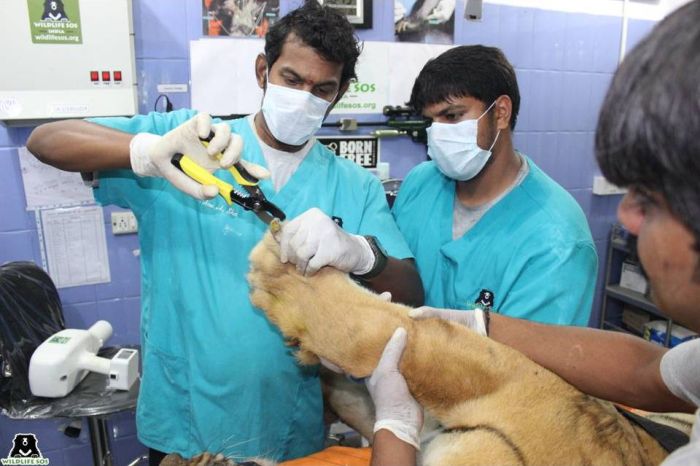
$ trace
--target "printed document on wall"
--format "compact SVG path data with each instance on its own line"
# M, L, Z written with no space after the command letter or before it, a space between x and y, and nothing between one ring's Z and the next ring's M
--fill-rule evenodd
M58 288L110 282L111 278L106 243L105 227L102 207L96 206L63 209L41 210L41 224L48 272Z
M255 113L260 109L263 93L256 80L254 65L257 55L263 51L264 41L256 39L218 40L212 39L198 39L190 42L192 94L192 108L218 116ZM381 114L385 105L403 105L409 100L414 81L426 62L450 48L449 45L365 41L356 69L357 79L350 82L347 90L331 113L338 114Z
M192 93L192 108L219 116L234 114L248 114L258 112L263 94L256 81L254 64L257 56L264 51L264 41L260 39L241 39L229 40L201 39L190 42Z
M84 183L79 173L63 171L39 161L23 146L18 151L22 178L24 186L27 210L35 210L49 207L72 206L89 203L94 203L92 189Z

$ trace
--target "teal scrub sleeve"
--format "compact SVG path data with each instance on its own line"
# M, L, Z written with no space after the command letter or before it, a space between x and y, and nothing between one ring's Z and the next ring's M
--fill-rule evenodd
M198 112L188 109L182 109L176 111L165 113L153 112L143 115L138 115L129 118L124 117L91 118L86 120L88 121L128 133L135 134L141 132L147 132L162 135L194 117Z
M367 195L359 229L360 234L365 235L371 235L377 237L389 256L399 259L414 258L389 209L384 189L378 179L372 177L367 187Z
M394 219L397 223L399 222L405 201L406 196L402 196L403 185L399 190L393 204L391 208L391 212Z
M426 167L424 162L412 169L401 184L400 188L391 210L393 216L396 220L398 222L404 209L404 204L415 197L419 190L414 189L414 185L420 186L420 178L425 171Z
M516 280L516 285L508 294L503 302L497 306L500 313L508 316L552 324L586 326L589 322L597 274L598 259L596 251L592 244L587 242L579 242L571 245L552 246L550 250L529 258Z
M95 201L102 205L113 205L132 210L139 217L151 207L162 192L166 184L165 179L152 177L139 177L130 170L124 169L120 170L111 170L99 172L98 177L98 184L93 190Z
M126 169L101 171L98 175L100 184L93 191L95 200L102 205L116 205L120 207L131 209L138 217L152 206L167 184L165 179L154 177L139 177L130 170ZM146 115L138 115L131 118L120 117L112 118L93 118L86 120L88 121L120 131L132 134L145 132L162 135L193 117L197 113L191 110L184 109L173 112L165 113L152 112Z

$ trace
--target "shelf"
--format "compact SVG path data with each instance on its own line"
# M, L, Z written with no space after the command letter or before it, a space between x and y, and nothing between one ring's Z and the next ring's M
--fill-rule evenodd
M629 247L628 247L626 243L624 244L621 243L613 240L610 241L610 246L612 249L624 252L628 254L631 252Z
M609 321L603 321L603 328L608 328L614 330L632 335L637 337L641 337L643 336L639 333L631 330L627 328L613 323Z
M659 319L669 326L672 321L661 312L657 306L643 294L620 286L619 281L621 273L621 263L628 258L636 258L636 239L632 234L621 232L619 225L613 225L609 237L606 261L604 297L602 301L600 320L600 328L616 331L643 338L635 329L626 325L622 320L622 303L628 304L641 311L645 312L653 319ZM666 346L669 344L671 332L667 332Z
M618 285L606 285L606 294L611 297L635 306L651 313L661 319L667 320L668 318L648 299L642 294L635 291L624 288Z

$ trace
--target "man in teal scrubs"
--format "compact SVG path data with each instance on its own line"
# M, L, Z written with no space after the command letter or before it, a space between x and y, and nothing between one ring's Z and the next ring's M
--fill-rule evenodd
M700 70L700 0L687 3L661 21L626 57L615 73L600 112L595 140L595 151L602 174L614 184L629 189L617 208L619 221L637 238L637 251L651 287L653 300L668 317L696 332L700 332L700 166L698 159L700 153L700 95L697 74L686 70ZM623 332L540 324L491 314L488 337L519 351L588 395L622 405L654 412L695 412L695 420L688 444L674 450L660 466L700 466L700 338L668 349ZM416 464L415 440L403 434L421 431L420 407L412 397L397 367L407 339L405 330L399 329L387 346L368 384L379 415L372 452L372 466L397 465L412 466ZM484 312L425 309L411 311L413 316L423 318L441 317L484 333ZM610 446L617 445L616 434L609 433ZM443 353L440 357L447 359L455 356Z
M348 87L359 52L352 27L343 16L311 2L285 16L268 31L264 53L257 58L255 68L259 85L266 91L261 111L245 119L213 124L207 116L189 110L116 118L51 123L37 128L27 144L41 160L66 170L99 172L99 187L94 190L97 202L130 208L138 218L142 268L142 337L143 375L137 411L138 439L151 449L151 464L158 464L164 453L178 453L187 458L205 451L220 452L235 459L257 456L280 460L306 455L323 447L322 401L317 367L300 367L277 329L250 302L246 277L249 253L268 228L255 215L235 205L227 205L211 186L200 186L170 167L170 159L175 152L185 152L212 171L227 167L242 158L256 174L271 173L260 185L265 195L292 219L282 230L284 258L309 275L327 264L353 274L365 285L377 291L391 291L396 299L416 305L422 302L421 284L407 247L392 219L379 181L354 163L336 157L312 137L323 119ZM211 132L216 134L206 150L197 139ZM229 171L218 170L215 175L233 184ZM330 217L343 218L342 230ZM220 162L211 157L220 150L224 154Z
M425 65L414 85L411 102L415 109L433 122L428 131L428 153L432 160L413 168L403 183L393 208L393 214L416 259L426 294L426 305L440 308L469 309L481 306L515 317L555 324L588 325L597 270L597 255L584 214L572 196L537 167L530 159L513 148L512 135L519 107L519 91L513 68L499 49L481 46L461 46L449 50Z

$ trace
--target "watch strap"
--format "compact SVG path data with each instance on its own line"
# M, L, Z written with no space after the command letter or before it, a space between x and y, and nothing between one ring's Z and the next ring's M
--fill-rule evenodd
M369 235L364 236L374 256L374 264L370 270L366 273L361 275L351 274L354 279L365 281L374 278L383 272L386 267L388 262L388 258L386 253L376 237Z

